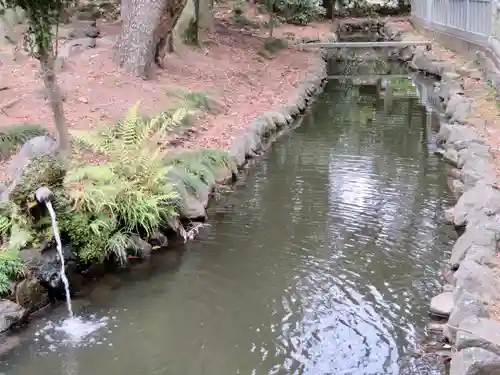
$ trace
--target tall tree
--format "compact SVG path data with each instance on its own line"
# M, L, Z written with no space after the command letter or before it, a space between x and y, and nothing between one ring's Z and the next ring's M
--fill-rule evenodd
M147 79L150 75L153 63L163 69L163 62L166 52L168 41L186 3L186 0L124 0L129 2L127 3L129 14L124 18L120 34L115 47L115 61L127 71L145 79Z
M53 42L53 26L59 24L62 15L65 9L76 6L74 0L0 0L0 5L4 8L23 9L26 13L28 27L25 33L25 46L30 54L40 61L40 68L49 103L52 110L54 124L57 130L57 135L59 150L64 153L68 153L70 149L70 140L67 123L65 118L60 90L57 80L55 69L55 62L57 55L57 51L54 47Z

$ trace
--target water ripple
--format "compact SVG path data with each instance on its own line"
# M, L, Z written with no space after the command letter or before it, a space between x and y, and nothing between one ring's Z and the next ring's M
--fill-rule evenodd
M427 118L413 99L397 99L390 114L382 101L354 93L354 87L330 84L312 116L298 130L276 145L235 192L212 215L212 224L176 263L176 268L159 266L144 280L135 279L104 295L91 297L92 305L101 309L117 308L119 325L109 336L113 350L77 349L79 375L96 373L218 375L222 374L371 375L441 374L441 365L413 355L414 348L423 338L429 297L437 291L435 275L452 242L452 236L440 225L443 205L447 205L444 175L438 162L422 150ZM11 358L8 373L27 375L60 371L60 359L42 360L30 358L29 352L20 351L18 357ZM156 255L152 262L162 265L168 255Z

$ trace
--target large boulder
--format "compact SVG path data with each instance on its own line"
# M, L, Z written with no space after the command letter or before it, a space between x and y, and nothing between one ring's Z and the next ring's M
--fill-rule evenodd
M0 300L0 333L5 331L14 325L20 322L24 319L26 311L23 307L11 301L7 300Z
M462 289L474 295L478 299L484 302L488 302L496 298L500 295L500 286L494 273L490 267L476 263L476 262L466 259L460 265L459 269L454 273L453 277L454 283L457 289Z
M459 350L470 348L482 348L498 355L500 355L500 322L493 320L484 318L470 317L463 320L458 327L456 339L456 349Z
M492 375L500 373L500 356L482 348L472 347L456 352L452 357L450 370L450 374L457 375Z
M453 292L443 292L438 295L432 298L430 304L430 313L435 316L439 317L443 317L445 318L449 317L454 307L454 303Z
M453 209L454 224L457 226L462 226L468 223L474 223L478 219L482 219L486 216L490 216L500 212L500 191L488 185L480 184L465 192L460 198Z
M206 212L205 208L208 204L211 188L199 180L194 184L188 184L191 186L186 186L186 174L179 168L173 168L168 174L167 178L169 183L173 183L179 196L179 214L181 220L204 220L206 217Z
M489 316L484 303L479 300L471 293L464 290L457 290L454 294L454 301L455 301L453 309L447 323L444 328L443 332L445 336L450 342L454 344L456 340L457 328L465 318L473 317L488 318Z
M484 221L476 226L468 226L466 230L458 239L453 246L450 261L451 264L459 264L466 256L470 249L474 246L483 246L491 249L495 249L499 235L497 231L493 228L488 227Z
M55 244L48 243L39 248L35 248L25 249L20 251L20 257L29 269L34 281L38 282L41 286L47 290L49 298L61 298L65 296L65 292L64 285L61 278L61 261L57 250ZM65 264L65 273L69 281L72 291L78 289L79 285L81 281L77 263L77 254L71 246L63 246L63 253ZM34 304L37 301L31 300L26 300L26 303Z
M10 199L21 207L25 207L27 202L33 201L35 192L40 186L45 186L51 188L61 186L65 175L65 166L63 160L56 154L57 150L57 144L52 138L45 136L40 136L31 139L23 144L18 153L13 156L7 164L6 169L7 178L0 190L0 202L5 201Z

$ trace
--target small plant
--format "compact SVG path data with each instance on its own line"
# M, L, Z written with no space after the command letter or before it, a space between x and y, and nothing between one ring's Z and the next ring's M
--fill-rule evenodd
M191 151L179 153L172 155L167 155L165 159L168 164L175 166L178 174L179 169L183 171L181 177L185 184L185 186L193 192L199 191L202 186L200 184L212 186L217 182L217 177L220 169L226 169L236 173L237 169L234 161L226 151L205 148L195 151Z
M317 0L288 0L286 1L280 0L275 1L275 9L277 9L277 15L282 17L289 23L303 25L305 25L325 15L326 11L321 2Z
M179 108L170 118L164 115L148 120L138 116L138 103L116 127L106 126L93 134L79 132L74 134L76 143L81 147L89 149L100 154L106 158L106 163L99 165L76 165L71 168L65 180L65 187L70 199L74 218L68 218L68 227L75 232L73 241L78 242L83 249L80 255L85 260L102 259L112 254L123 260L130 242L130 234L134 233L148 235L158 229L172 217L176 217L179 197L173 185L168 183L167 176L171 167L165 164L159 146L170 128L181 122L187 111Z
M25 268L24 265L19 257L19 252L11 250L0 249L0 295L6 295L11 291L12 281L23 276L25 272Z

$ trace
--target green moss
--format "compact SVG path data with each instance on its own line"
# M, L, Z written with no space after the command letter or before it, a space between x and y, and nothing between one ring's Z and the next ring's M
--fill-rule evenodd
M198 26L196 21L194 17L192 17L189 21L188 26L184 32L183 39L185 44L190 45L198 46L199 44L198 31Z
M20 207L25 207L34 201L34 193L40 186L45 186L53 190L61 188L66 172L66 166L63 159L61 157L52 155L45 155L32 160L29 164L23 171L19 179L10 195L10 200Z
M25 142L34 137L48 134L47 130L38 124L18 124L10 126L0 129L0 160L8 158L11 154L15 151Z

